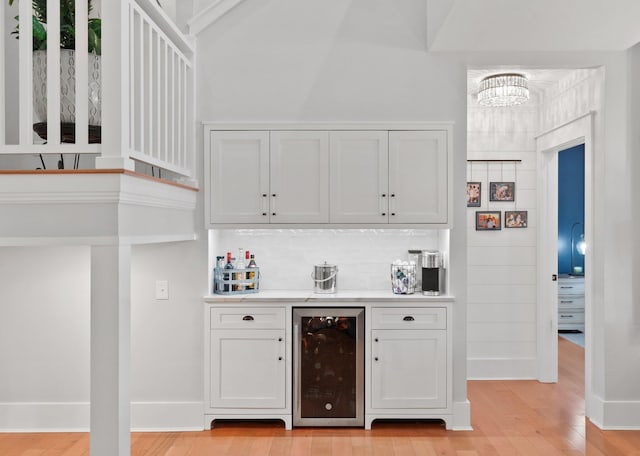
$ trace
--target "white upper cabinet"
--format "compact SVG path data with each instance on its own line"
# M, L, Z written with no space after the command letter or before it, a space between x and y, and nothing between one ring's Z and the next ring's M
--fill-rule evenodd
M210 149L211 158L208 163L209 179L209 219L211 223L269 223L269 131L211 131L210 136Z
M452 177L451 137L452 129L448 124L398 124L390 124L388 129L364 124L353 124L353 130L348 125L309 124L309 129L304 129L305 124L261 124L232 124L206 124L204 137L207 227L304 226L380 227L384 226L449 228L452 222L450 214Z
M329 147L328 143L329 133L325 131L272 131L270 141L270 214L272 223L329 223Z
M388 223L388 131L332 131L330 135L330 223Z
M406 224L404 223L443 224L448 223L449 173L447 135L447 131L390 131L389 136L389 197L390 223Z

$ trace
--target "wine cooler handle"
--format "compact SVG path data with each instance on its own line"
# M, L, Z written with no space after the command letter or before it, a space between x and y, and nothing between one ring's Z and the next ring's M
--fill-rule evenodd
M293 411L299 416L301 416L301 387L300 382L301 360L300 349L301 351L300 342L300 328L298 324L294 324L293 327L293 384L295 399L294 403L296 407L297 411Z
M416 319L412 316L406 316L402 319L405 321L413 321Z
M250 315L247 315L242 318L243 321L254 321L254 317Z

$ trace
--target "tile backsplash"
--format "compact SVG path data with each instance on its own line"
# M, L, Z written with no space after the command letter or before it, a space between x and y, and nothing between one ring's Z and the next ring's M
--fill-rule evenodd
M229 250L235 258L240 247L254 254L262 276L260 288L264 290L313 290L314 283L311 276L315 264L329 263L337 265L339 270L337 284L338 290L390 290L389 267L395 259L407 260L407 249L438 249L442 250L447 232L439 230L407 229L384 230L380 229L276 229L239 230L211 230L209 234L210 248L210 262L215 262L215 255L224 255Z

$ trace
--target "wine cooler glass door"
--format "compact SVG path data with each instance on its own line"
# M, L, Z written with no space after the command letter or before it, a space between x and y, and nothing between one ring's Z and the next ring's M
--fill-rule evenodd
M304 426L360 426L364 425L363 390L363 364L364 360L363 325L364 310L360 308L296 308L293 313L294 335L294 390L295 394L294 415L294 424Z

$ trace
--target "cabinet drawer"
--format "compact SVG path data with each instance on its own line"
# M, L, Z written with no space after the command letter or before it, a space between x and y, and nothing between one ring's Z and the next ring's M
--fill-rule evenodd
M400 308L391 307L387 308L372 308L372 329L446 329L446 308L442 307L424 308Z
M569 323L583 324L585 320L584 315L585 317L584 311L581 312L577 311L572 311L566 312L560 311L558 314L558 325Z
M230 307L220 308L216 307L210 309L210 325L211 329L284 329L285 325L285 308L264 308L260 307L256 308L238 308Z
M584 295L584 279L560 279L558 283L558 295Z
M558 296L558 309L584 309L584 296L574 296L568 295L570 296Z

